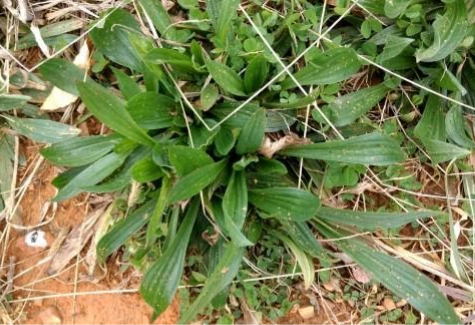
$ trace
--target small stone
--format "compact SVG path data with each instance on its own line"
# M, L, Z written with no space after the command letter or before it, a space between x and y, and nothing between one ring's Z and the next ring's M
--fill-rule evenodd
M407 303L407 301L403 299L398 302L396 304L397 307L400 308L406 305Z
M384 308L389 311L396 309L397 307L393 300L389 298L384 298L383 303Z
M42 323L43 324L50 324L54 325L58 324L62 324L62 319L58 310L54 307L49 307L41 312L38 316Z
M300 308L298 311L299 315L305 320L312 318L315 314L315 311L313 306L308 306L306 307Z
M33 301L33 305L37 307L41 307L43 304L43 299L36 299Z

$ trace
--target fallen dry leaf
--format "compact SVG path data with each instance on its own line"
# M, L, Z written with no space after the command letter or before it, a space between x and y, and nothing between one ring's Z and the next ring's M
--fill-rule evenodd
M360 267L358 266L353 266L352 269L353 276L357 282L364 284L369 283L372 279L372 275L369 273L365 271Z
M104 206L85 216L84 222L72 230L67 237L64 243L53 258L51 264L46 273L49 275L53 275L58 273L65 268L71 259L78 255L89 240L93 234L94 226L101 215L104 213L105 208Z
M64 91L57 87L53 87L52 91L45 100L42 105L40 109L44 111L54 111L60 109L69 105L73 103L77 100L78 96L69 93ZM88 71L90 62L89 57L90 52L86 41L84 43L79 52L75 58L73 64L86 71Z
M392 299L386 297L385 299L384 297L383 304L384 308L389 311L393 310L397 308L396 305Z
M311 318L315 316L315 311L313 306L309 306L298 309L298 312L301 317L306 320Z
M62 318L57 308L53 307L49 307L41 312L38 316L40 320L41 320L43 324L62 324Z
M300 138L295 134L291 133L291 134L285 136L281 138L276 141L272 141L269 137L266 137L262 145L259 150L259 153L268 158L272 158L275 153L291 145L306 144L310 143L309 139L304 139Z

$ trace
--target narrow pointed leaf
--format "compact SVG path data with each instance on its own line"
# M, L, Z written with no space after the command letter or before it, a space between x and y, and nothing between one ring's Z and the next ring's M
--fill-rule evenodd
M79 93L77 89L76 83L81 82L88 78L85 71L74 64L64 59L53 58L43 63L39 68L39 70L44 79L48 80L50 82L55 86L67 92L76 96L79 96Z
M387 91L386 86L382 84L356 91L340 97L330 104L324 107L324 112L329 111L333 124L338 127L344 126L349 124L365 114L381 101L384 97Z
M452 1L446 1L446 12L442 15L437 16L432 26L433 28L434 36L433 43L426 49L422 48L417 51L416 56L417 61L428 62L433 62L442 60L455 51L455 50L465 38L468 24L467 11L465 0L454 0Z
M441 100L438 96L430 95L429 97L421 118L415 128L414 133L419 139L425 139L423 138L433 139L441 141L445 141L446 137L446 131L444 115Z
M317 196L307 191L295 188L288 187L274 187L276 188L257 189L249 191L249 201L257 208L269 216L294 221L303 221L308 220L315 216L320 206L320 202Z
M356 73L357 73L361 65L356 53L353 49L340 47L342 48L338 48L332 49L324 53L319 59L308 62L307 66L297 72L294 76L300 85L320 85L336 83L347 79ZM292 79L288 78L282 84L283 89L293 88L297 86Z
M453 144L442 141L425 138L421 140L426 149L429 156L434 164L449 161L453 159L459 159L467 156L471 154L471 151Z
M41 149L41 154L49 161L57 165L70 167L74 167L86 165L95 161L111 151L119 141L118 137L108 136L90 136L88 137L82 137L72 138L52 145L52 146Z
M239 230L243 225L246 218L248 206L248 192L245 173L244 171L233 171L232 175L223 198L223 210L226 218L231 219L236 225Z
M377 212L355 211L322 207L317 214L317 218L322 219L326 221L343 225L352 226L365 230L387 229L400 227L408 223L418 220L418 219L433 216L440 215L440 212L427 211L395 212Z
M266 113L264 109L259 109L252 115L250 117L248 121L244 126L240 135L237 141L236 148L236 152L240 155L257 151L261 146L264 139L266 126Z
M144 130L140 128L127 111L124 102L118 99L116 95L100 85L92 81L78 84L79 92L83 101L88 109L103 123L120 134L133 141L149 146L153 146L155 142Z
M126 109L135 122L141 127L148 130L160 129L167 128L173 125L172 108L175 104L172 98L152 92L143 92L145 93L140 93L132 97L127 103Z
M197 169L179 180L175 185L170 192L169 200L170 204L188 199L197 194L213 182L225 168L227 161L223 159L222 161L205 166Z
M186 251L188 246L189 239L198 214L200 204L198 199L195 199L193 203L189 206L184 219L173 241L161 257L148 269L143 278L140 288L140 292L145 301L153 308L156 315L160 315L171 303L174 297L181 279L183 271Z
M6 119L12 129L21 134L35 141L48 144L53 143L57 143L72 138L76 137L80 134L81 130L75 127L62 123L54 121L43 119L19 118L10 116Z
M434 283L427 277L424 274L403 262L369 247L360 241L355 239L342 239L335 241L336 245L366 271L370 273L374 279L382 284L401 298L405 300L419 311L438 323L443 324L458 324L460 320L446 297L442 294ZM328 238L339 238L345 236L326 226L320 226L320 232Z
M114 224L112 228L101 238L97 246L97 254L100 261L104 262L106 258L117 250L123 245L147 223L154 208L155 204L155 200L150 200L132 213L130 215Z
M474 149L475 145L474 141L467 135L466 130L465 124L466 122L463 116L460 106L453 105L449 111L446 116L446 126L447 134L451 140L452 140L458 145L465 148L470 149Z
M246 69L244 76L244 86L247 93L251 93L257 91L260 87L264 85L264 83L268 76L269 70L269 66L267 60L262 56L258 56L252 59Z
M381 166L403 162L405 158L405 154L400 148L398 143L390 137L379 133L371 133L343 140L335 140L322 143L317 143L313 144L288 147L279 153L283 155L311 159L357 164Z
M175 169L179 177L183 177L189 174L197 169L213 163L212 158L204 151L185 146L178 145L169 147L168 152L169 160L171 164Z
M198 297L191 306L187 308L178 321L179 324L187 324L194 320L198 313L208 306L215 296L222 292L231 282L237 274L246 249L235 246L232 242L228 243L222 256L218 264L206 281Z
M242 80L240 76L233 70L224 64L211 60L206 60L206 65L209 72L217 84L224 90L234 95L241 96L245 96L244 85Z
M128 75L124 72L123 71L113 67L111 67L112 71L113 71L118 83L119 88L121 91L125 99L128 100L135 96L135 95L139 94L143 91L142 90L136 80Z
M139 26L133 15L125 10L115 8L113 12L107 17L103 26L91 29L90 35L95 47L103 53L110 60L124 66L137 71L142 71L142 63L132 46L128 37L130 30L135 30L136 32L140 32Z

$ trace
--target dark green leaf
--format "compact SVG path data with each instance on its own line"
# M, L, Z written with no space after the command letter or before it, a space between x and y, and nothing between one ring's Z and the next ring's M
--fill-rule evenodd
M194 320L198 313L208 306L215 296L228 286L237 274L243 257L244 257L245 249L236 246L231 242L227 244L225 251L218 264L206 281L197 299L193 303L181 316L178 322L180 324L187 324Z
M447 134L450 138L452 140L457 144L462 147L469 149L473 149L475 147L474 142L466 133L466 124L465 120L463 116L461 107L454 105L449 111L446 116L446 126Z
M156 165L151 157L147 157L135 163L132 169L132 175L134 180L140 183L144 183L154 181L164 176L164 173L160 167Z
M250 117L247 123L245 124L237 141L236 148L236 152L240 155L257 151L261 146L263 142L265 134L266 122L266 113L264 109L259 109L252 115Z
M90 36L96 48L102 52L106 57L112 61L137 71L142 71L142 63L136 53L129 40L128 34L133 30L140 34L140 29L138 24L132 14L122 9L115 9L106 19L102 28L97 27L92 29Z
M396 18L403 13L410 4L411 4L410 1L402 0L386 0L385 3L384 8L384 12L387 17L392 19Z
M405 158L405 154L400 148L397 142L388 136L378 133L371 133L343 140L337 140L313 144L288 147L279 153L283 155L311 159L357 164L381 166L403 162Z
M0 111L5 111L17 108L19 108L26 104L31 98L30 96L21 95L7 94L0 94Z
M211 60L206 60L206 65L209 72L217 84L224 90L234 95L241 96L245 96L244 85L242 80L240 76L233 70L224 64Z
M445 141L446 137L446 131L444 115L442 107L441 100L438 96L430 95L421 118L414 130L414 134L420 139L435 139L441 141Z
M197 169L179 180L172 189L170 193L169 200L170 203L174 203L188 199L197 194L202 190L212 183L226 167L227 161L223 159L222 161L205 166Z
M119 141L118 137L108 136L90 136L86 137L82 137L72 138L42 149L41 154L49 161L57 165L73 167L86 165L92 163L111 151Z
M459 159L467 156L471 154L471 151L453 144L438 140L426 138L421 139L421 140L426 149L429 156L434 164L449 161L453 159Z
M464 39L466 34L468 24L467 9L464 0L453 0L451 1L446 1L446 11L444 15L437 16L432 26L434 34L432 45L427 48L422 48L417 51L416 56L417 61L428 62L433 62L442 60L455 51L456 49Z
M252 59L246 69L244 77L244 87L247 93L251 93L257 91L260 87L264 85L264 83L268 76L269 70L269 66L267 60L262 56L258 56Z
M317 217L326 221L343 225L352 226L365 230L387 229L400 227L408 223L418 220L419 219L441 214L439 212L427 211L395 212L377 212L355 211L323 207L317 212Z
M295 188L287 187L280 188L276 187L277 188L254 189L249 192L249 201L256 207L264 212L269 216L292 221L303 221L308 220L315 216L320 206L320 202L317 196L307 191Z
M86 76L86 72L67 60L54 58L49 60L40 66L39 70L44 78L49 81L55 86L69 93L74 95L79 96L76 84L85 80Z
M439 290L433 282L421 272L416 270L403 262L369 247L364 243L356 239L342 239L345 236L326 226L321 226L319 231L329 238L341 238L334 242L339 248L360 266L372 275L374 279L382 284L401 298L404 299L415 308L435 321L442 324L459 324L460 320L447 299Z
M307 66L300 70L294 75L297 81L302 85L317 85L332 84L349 78L356 73L357 73L361 65L359 61L356 53L353 49L340 47L330 50L321 55L321 57L316 60L308 62ZM285 80L282 84L283 89L293 88L297 86L290 78Z
M141 93L142 91L139 85L136 80L129 76L121 70L118 69L114 67L112 67L112 69L117 80L119 88L124 96L124 97L127 101L136 95Z
M146 132L137 125L126 109L124 102L117 98L117 96L98 84L92 81L78 84L78 88L81 95L81 98L88 109L103 123L112 129L129 139L148 146L152 146L156 143L152 138L148 136Z
M83 188L95 185L99 183L112 174L115 170L121 166L125 159L125 155L119 155L115 153L111 153L101 158L83 170L62 187L54 198L54 201L62 201L74 196L82 192Z
M163 255L148 269L143 278L141 283L140 292L145 301L153 308L156 315L160 315L171 304L179 285L183 271L186 251L188 246L189 239L199 211L200 204L197 198L188 208L186 215L177 233L175 238Z
M339 127L347 125L353 122L366 113L381 101L384 97L387 91L387 87L383 84L356 91L340 97L330 104L324 107L324 112L330 111L331 120L335 126Z
M236 225L240 229L244 224L246 218L248 206L248 191L247 189L245 171L233 171L232 175L223 198L223 210L226 218L231 219Z
M219 91L217 87L213 84L210 84L204 88L201 93L200 98L200 104L199 108L204 111L206 111L213 107L219 97Z
M80 134L81 130L75 127L69 125L54 121L43 119L19 118L10 116L6 119L12 129L21 134L35 141L48 144L60 142L77 136Z
M211 157L203 151L186 146L175 145L168 148L168 152L169 160L171 164L175 169L179 177L183 177L189 174L197 169L213 163L213 161Z
M206 7L217 37L221 44L225 44L228 35L232 29L232 22L237 15L237 9L240 2L239 0L207 0L206 2L207 6Z
M136 95L129 100L126 107L130 115L137 124L141 127L149 130L167 128L173 125L172 108L175 104L172 98L152 92L144 92Z
M104 262L106 258L122 246L147 223L155 205L155 200L150 200L132 213L124 219L117 222L100 240L97 246L97 254L100 261Z

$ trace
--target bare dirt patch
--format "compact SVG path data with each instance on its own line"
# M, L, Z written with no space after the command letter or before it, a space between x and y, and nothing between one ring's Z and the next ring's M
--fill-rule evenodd
M78 257L73 259L64 270L57 275L49 276L47 272L53 253L58 247L59 238L63 237L76 226L80 225L92 208L87 202L90 198L82 196L60 203L55 210L51 204L45 214L49 201L57 191L51 183L59 170L44 161L24 196L18 213L14 221L24 226L33 226L50 219L53 219L39 229L45 232L48 245L45 249L30 247L25 243L26 230L16 230L11 232L7 260L13 261L14 269L12 312L17 323L32 324L52 323L56 324L149 324L152 313L152 309L142 301L139 294L135 292L139 282L139 276L133 272L119 272L119 266L111 262L105 275L89 276L83 261L86 255L88 245ZM177 322L179 311L179 304L177 300L155 323L172 324ZM35 161L38 148L28 143L25 147L28 161L20 175L25 176Z

